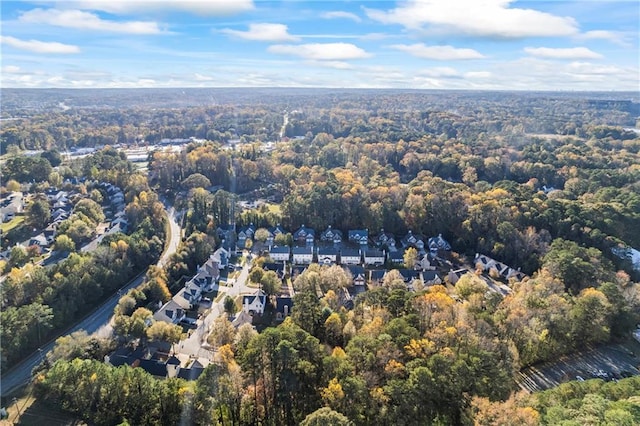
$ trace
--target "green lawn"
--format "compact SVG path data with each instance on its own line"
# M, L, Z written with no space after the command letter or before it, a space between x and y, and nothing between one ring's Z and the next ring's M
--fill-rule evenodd
M1 229L3 235L5 234L24 223L25 218L24 215L19 215L15 217L11 221L4 223L0 224L0 231Z

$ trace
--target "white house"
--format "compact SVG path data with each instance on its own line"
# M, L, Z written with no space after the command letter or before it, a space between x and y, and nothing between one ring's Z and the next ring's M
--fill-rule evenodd
M361 264L361 250L352 248L342 248L340 254L340 260L341 264L346 265L356 265Z
M318 247L317 251L317 255L318 263L328 265L334 264L337 262L338 252L337 248L331 247Z
M287 246L274 246L269 251L269 255L274 262L288 262L290 259L290 248Z
M367 249L364 253L364 261L365 265L372 266L381 266L385 263L386 259L384 250L371 249Z
M159 310L155 312L153 316L154 320L158 321L162 321L175 324L181 321L186 315L186 311L177 303L172 299L162 306Z
M312 263L313 259L313 249L310 247L294 247L292 251L293 255L293 264L308 264Z
M251 315L257 314L262 315L264 311L266 303L266 295L262 290L258 290L257 292L251 295L245 295L243 298L243 311Z

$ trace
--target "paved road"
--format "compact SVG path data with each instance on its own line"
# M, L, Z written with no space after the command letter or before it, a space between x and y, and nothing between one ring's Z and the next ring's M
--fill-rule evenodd
M211 358L211 353L207 350L208 346L206 340L210 332L213 321L224 313L224 299L227 297L221 297L219 302L213 303L209 313L203 320L198 322L198 326L188 338L180 342L176 347L177 352L188 355L196 355L205 358ZM235 299L238 295L255 293L256 289L247 286L246 283L248 279L251 262L247 262L242 269L238 277L233 283L231 287L222 285L218 286L218 294L223 293Z
M62 334L67 335L79 330L84 330L89 334L95 334L99 336L110 335L111 331L110 321L115 307L121 295L141 284L145 275L144 271L136 277L85 318ZM52 341L42 347L3 375L0 381L0 392L3 397L29 382L33 368L40 363L45 355L53 348L56 341ZM167 211L170 221L171 235L167 249L158 263L161 267L167 261L170 255L176 251L180 238L180 228L175 219L175 213L171 207Z

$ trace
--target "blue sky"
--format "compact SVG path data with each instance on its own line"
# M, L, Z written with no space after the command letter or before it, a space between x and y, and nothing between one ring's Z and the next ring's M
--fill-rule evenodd
M306 87L539 90L640 90L640 7L636 1L583 0L579 1L441 0L375 1L315 1L207 0L165 1L109 0L23 1L1 1L1 29L2 87Z

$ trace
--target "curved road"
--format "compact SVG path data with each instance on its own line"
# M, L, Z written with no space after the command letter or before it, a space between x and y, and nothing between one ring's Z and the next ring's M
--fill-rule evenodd
M89 335L97 332L101 335L105 333L110 333L110 319L121 295L141 284L145 276L144 271L120 289L106 301L78 323L60 335L67 335L79 330L85 330ZM29 382L33 368L41 362L46 354L52 349L55 343L54 339L26 358L6 373L0 379L0 392L3 397ZM171 230L167 247L158 262L158 266L164 266L170 257L177 249L180 239L181 230L176 220L176 214L172 206L168 206L165 201L165 206Z

